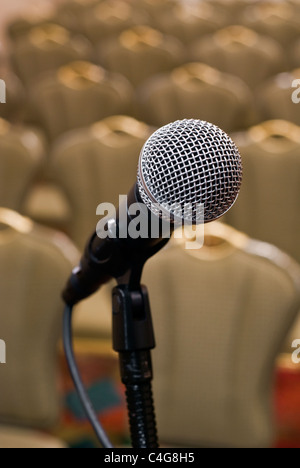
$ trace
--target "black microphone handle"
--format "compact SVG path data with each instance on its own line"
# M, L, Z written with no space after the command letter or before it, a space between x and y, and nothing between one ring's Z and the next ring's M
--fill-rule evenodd
M162 248L169 240L174 228L172 224L159 220L159 227L161 235L154 238L151 237L151 224L155 216L150 211L141 201L136 183L129 193L127 199L127 207L120 206L115 220L110 220L114 225L117 234L116 238L109 238L103 239L98 236L97 232L93 233L86 247L79 266L74 269L64 290L62 297L66 304L70 305L74 305L96 292L100 287L108 282L113 278L119 278L125 275L127 271L131 268L132 264L144 264L148 258L152 256ZM148 217L148 234L147 238L143 238L131 239L128 235L126 239L120 238L119 234L122 230L127 229L130 223L134 218L129 212L129 207L135 203L139 203L142 207L144 216ZM120 210L126 210L126 221L120 215ZM126 226L119 224L126 222Z

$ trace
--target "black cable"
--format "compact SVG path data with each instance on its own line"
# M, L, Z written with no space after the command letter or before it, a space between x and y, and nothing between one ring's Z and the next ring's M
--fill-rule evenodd
M83 384L76 362L73 348L72 337L72 319L73 307L69 305L66 305L64 313L63 326L63 338L65 353L69 368L72 378L82 404L86 412L88 418L92 426L99 441L104 448L114 448L99 421L91 401Z

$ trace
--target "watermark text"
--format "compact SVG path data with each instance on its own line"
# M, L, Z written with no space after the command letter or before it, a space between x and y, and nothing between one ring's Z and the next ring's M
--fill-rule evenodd
M6 84L4 80L0 79L0 103L4 104L5 102L6 104Z
M195 250L203 247L204 241L204 206L201 204L193 205L189 203L183 206L179 204L167 206L163 206L153 203L150 209L142 203L134 203L128 206L128 197L120 194L118 214L115 206L110 203L102 203L97 207L96 214L102 217L98 223L96 229L97 234L100 239L151 239L170 238L175 227L175 238L185 240L185 248L188 250ZM118 216L118 224L116 221Z
M5 341L1 340L0 341L0 364L6 364L6 345Z
M295 104L299 104L300 102L300 79L295 79L292 84L292 88L296 88L294 92L292 94L292 102Z
M296 340L294 340L292 344L292 348L296 350L292 353L292 360L294 364L300 364L300 339Z

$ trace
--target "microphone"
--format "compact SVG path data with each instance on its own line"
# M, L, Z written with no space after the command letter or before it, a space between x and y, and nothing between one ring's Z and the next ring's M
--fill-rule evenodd
M67 305L73 305L97 291L103 285L115 277L120 282L133 265L140 265L140 274L146 261L163 247L169 240L174 229L183 223L193 225L214 221L224 215L234 204L238 196L242 180L242 163L239 151L229 136L216 126L201 120L181 120L162 127L153 134L145 144L140 154L137 181L114 217L107 220L105 226L94 233L88 243L79 266L73 272L63 293L63 298ZM130 236L130 222L136 227L139 223L148 226L139 236ZM136 203L139 207L140 215L136 216L136 209L131 209Z

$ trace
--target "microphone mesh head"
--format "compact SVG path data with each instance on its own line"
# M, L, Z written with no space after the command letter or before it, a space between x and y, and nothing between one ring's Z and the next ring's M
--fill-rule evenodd
M177 121L159 129L148 140L144 146L140 156L138 176L138 190L144 204L155 214L163 218L178 220L196 224L199 219L199 204L204 208L204 222L209 222L217 219L226 213L236 201L242 181L242 162L238 149L229 136L216 126L201 120L183 120Z

